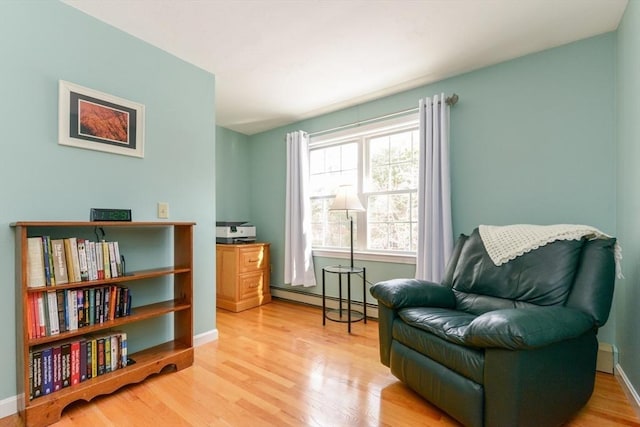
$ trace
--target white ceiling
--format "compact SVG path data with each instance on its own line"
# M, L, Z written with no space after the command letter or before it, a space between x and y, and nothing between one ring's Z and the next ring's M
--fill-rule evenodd
M489 65L616 29L629 0L255 0L63 0L68 4L214 74L216 78L216 124L246 134L252 134L426 84Z

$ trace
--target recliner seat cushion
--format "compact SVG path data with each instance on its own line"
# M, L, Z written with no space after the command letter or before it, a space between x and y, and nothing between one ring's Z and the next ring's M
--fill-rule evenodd
M584 240L559 240L520 256L498 267L492 261L486 251L478 230L476 228L464 243L453 274L452 288L456 291L457 308L470 313L481 314L488 311L505 308L506 300L512 300L518 303L528 303L538 305L560 305L565 303L570 292L579 261ZM498 298L493 305L491 298L482 299L477 306L478 298L469 298L465 294L480 295Z
M467 378L479 384L483 384L484 378L484 351L476 348L466 347L451 343L425 331L412 326L404 322L394 322L393 329L393 339Z
M402 309L398 311L399 317L406 323L417 328L431 333L447 341L457 344L465 344L464 334L468 326L477 316L466 312L451 309L432 307L412 307Z

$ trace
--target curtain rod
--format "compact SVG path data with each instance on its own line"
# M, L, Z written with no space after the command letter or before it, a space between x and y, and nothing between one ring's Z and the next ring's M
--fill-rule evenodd
M355 127L372 122L378 121L384 119L405 115L419 110L419 108L415 107L413 108L404 110L373 118L367 119L361 121L335 127L330 129L309 133L308 134L309 136L313 136L332 132L352 127ZM445 103L450 106L454 106L459 100L459 96L454 93L453 95L445 99Z

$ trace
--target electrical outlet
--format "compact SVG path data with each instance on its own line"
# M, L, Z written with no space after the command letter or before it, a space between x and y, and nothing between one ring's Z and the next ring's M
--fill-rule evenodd
M169 204L166 202L158 202L157 207L157 217L161 219L168 219L169 217Z

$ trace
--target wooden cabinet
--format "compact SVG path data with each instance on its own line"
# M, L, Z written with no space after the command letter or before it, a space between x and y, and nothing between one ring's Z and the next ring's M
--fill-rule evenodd
M78 400L88 401L99 395L111 393L128 384L137 383L169 366L179 370L193 365L193 308L192 304L193 258L193 228L195 224L190 222L18 222L10 225L15 228L16 261L17 375L18 409L26 426L44 426L58 421L64 408L71 403ZM30 353L35 347L48 346L54 347L68 340L80 340L91 334L98 334L120 329L127 330L127 325L160 317L171 315L173 322L173 340L139 350L128 356L136 362L119 369L86 380L40 397L30 399ZM85 235L89 238L100 229L121 236L133 236L120 243L120 249L123 254L139 254L152 249L162 252L161 259L172 259L172 265L137 271L126 271L126 275L115 278L76 282L52 287L29 287L27 279L28 237L48 235L52 237L63 238ZM56 335L30 338L28 325L29 321L28 299L30 294L50 290L74 290L103 287L112 285L135 287L132 291L133 306L130 315L60 333ZM136 305L136 291L146 294L144 305ZM165 339L158 334L152 342L161 342ZM130 349L137 346L129 337L128 344ZM174 289L167 293L166 284ZM135 264L130 257L127 262ZM162 246L163 242L167 246L166 251ZM135 325L138 329L146 325ZM156 286L159 281L163 282L161 286ZM157 260L151 262L163 263Z
M270 245L266 243L256 243L252 244L216 244L217 285L216 303L217 307L236 312L252 308L271 301L270 286Z

